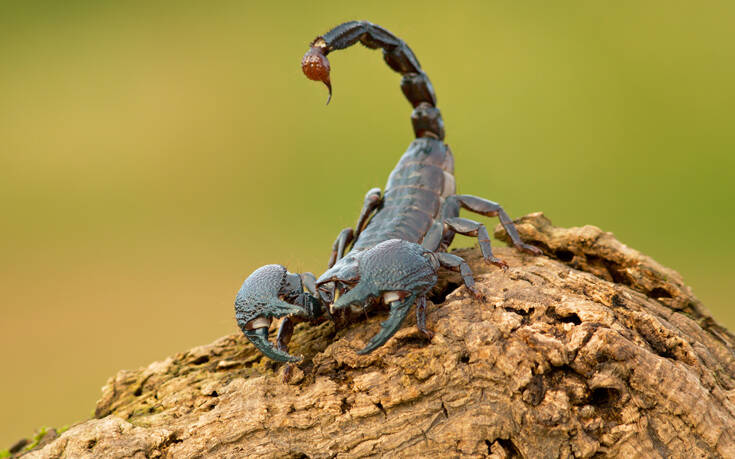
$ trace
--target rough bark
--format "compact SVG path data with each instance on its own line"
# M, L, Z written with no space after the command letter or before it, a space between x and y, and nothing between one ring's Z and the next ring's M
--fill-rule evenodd
M678 275L594 227L556 228L542 214L533 214L516 221L522 238L543 248L546 256L532 257L506 247L496 251L511 266L507 273L481 262L476 248L458 252L470 262L486 301L474 301L452 272L444 274L429 308L428 324L436 333L430 343L417 331L413 316L389 343L366 357L355 354L378 329L383 312L338 331L329 322L317 327L297 326L291 350L306 357L289 384L281 383L282 368L261 356L238 333L133 371L122 371L108 381L96 409L96 418L79 424L28 453L26 457L335 457L391 456L529 458L612 456L617 457L735 457L735 360L733 335L714 321ZM506 237L499 228L495 236Z

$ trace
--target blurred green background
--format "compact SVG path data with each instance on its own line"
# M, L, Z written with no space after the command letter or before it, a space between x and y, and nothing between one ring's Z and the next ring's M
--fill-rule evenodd
M296 271L323 269L336 232L355 222L365 190L382 184L411 139L410 110L399 89L399 77L386 67L379 53L359 47L331 55L334 98L325 108L326 89L303 78L298 64L311 39L344 20L365 18L384 26L409 42L434 83L455 157L459 190L499 201L514 218L541 209L559 226L596 225L680 272L720 322L735 328L730 298L733 275L735 104L735 2L576 2L563 4L543 2L410 3L280 2L1 2L0 7L0 318L0 450L41 425L60 426L89 417L102 384L119 369L134 368L237 331L231 302L244 277L261 264L279 262Z

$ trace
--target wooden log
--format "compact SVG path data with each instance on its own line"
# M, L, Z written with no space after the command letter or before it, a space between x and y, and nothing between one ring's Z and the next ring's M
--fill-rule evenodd
M511 248L497 248L497 254L511 265L507 272L483 263L476 248L456 252L469 261L485 301L473 300L454 273L444 273L429 306L428 324L436 333L430 343L417 330L413 316L387 344L366 357L355 354L377 331L384 312L339 330L329 322L318 327L297 326L290 350L305 357L288 384L282 382L282 367L262 357L237 333L134 371L121 371L106 383L93 418L34 448L24 457L442 457L545 458L594 457L735 457L735 337L716 322L678 275L595 227L555 228L542 214L533 214L516 221L523 239L542 247L546 256L531 257Z

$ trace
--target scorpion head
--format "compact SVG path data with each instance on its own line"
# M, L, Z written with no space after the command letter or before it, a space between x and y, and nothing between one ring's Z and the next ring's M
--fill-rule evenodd
M420 245L397 239L392 239L379 244L370 249L362 251L353 251L347 256L340 260L317 280L317 288L321 291L335 291L342 294L336 298L331 308L337 311L355 305L363 307L374 301L382 301L391 307L390 314L387 320L381 324L381 329L359 353L366 354L381 346L399 329L408 312L418 297L425 294L436 282L436 269L429 252Z
M288 272L283 265L265 265L253 272L243 283L237 295L235 302L236 319L239 326L247 338L265 355L274 360L282 362L300 360L300 358L291 355L275 347L268 339L268 332L272 319L292 315L310 319L314 319L322 314L321 302L314 294L303 290L305 285L310 291L308 279L302 275Z
M354 293L347 295L347 299L345 299L345 293L349 293L358 283L360 279L359 264L359 260L364 252L357 252L350 253L340 260L331 268L321 275L317 282L317 289L322 298L327 299L330 304L330 312L336 309L341 309L353 303L346 303Z

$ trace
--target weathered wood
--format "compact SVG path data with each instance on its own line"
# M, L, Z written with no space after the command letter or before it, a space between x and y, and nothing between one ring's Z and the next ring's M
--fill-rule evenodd
M291 350L307 357L288 385L281 382L280 368L260 355L237 333L134 371L121 371L106 384L94 418L73 427L25 457L359 457L378 456L537 458L609 456L620 457L735 457L735 337L713 320L677 274L593 227L558 229L538 213L516 221L523 238L544 248L546 256L533 258L506 247L496 252L511 265L507 273L481 262L477 249L459 251L471 264L486 302L473 300L452 273L444 277L429 308L428 325L437 333L429 344L417 330L413 318L383 347L366 357L355 354L377 330L383 313L336 332L330 323L314 328L296 327Z

